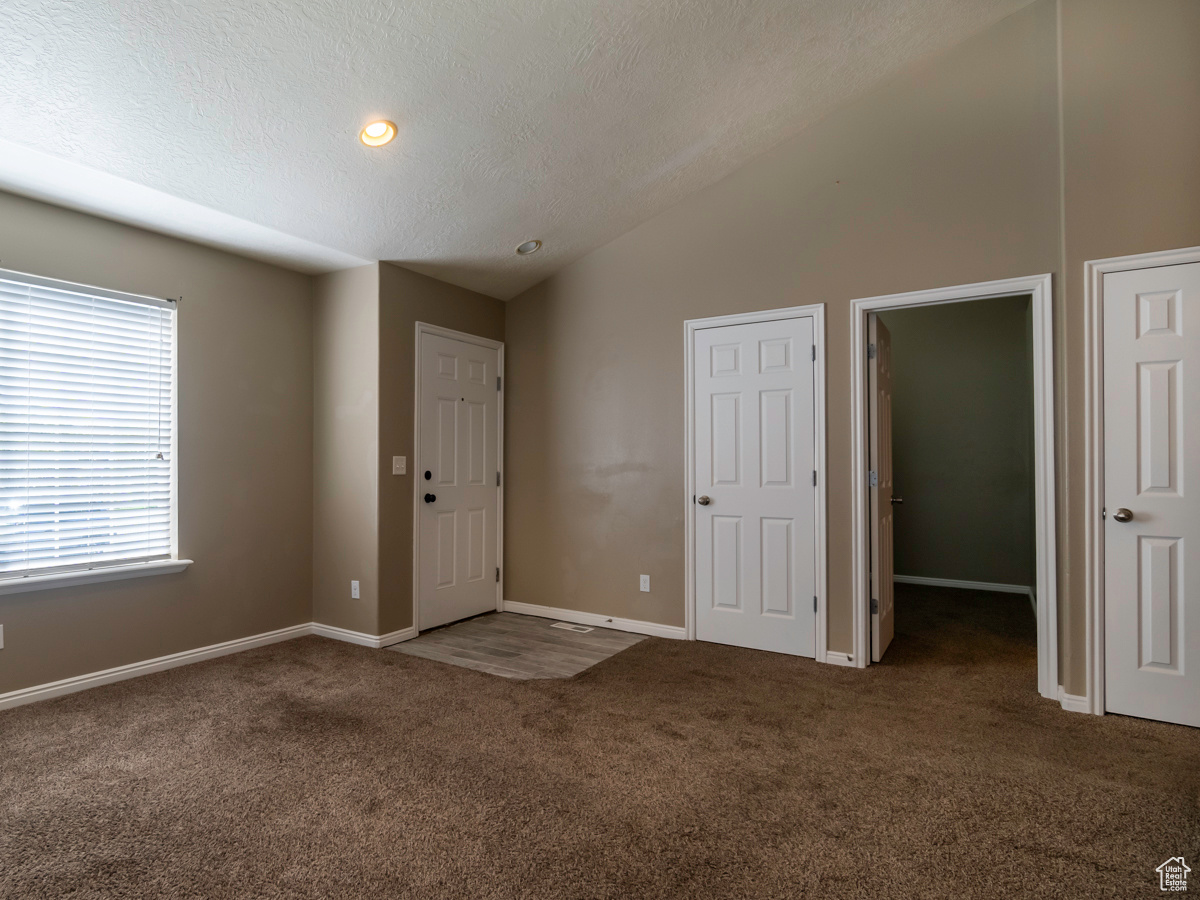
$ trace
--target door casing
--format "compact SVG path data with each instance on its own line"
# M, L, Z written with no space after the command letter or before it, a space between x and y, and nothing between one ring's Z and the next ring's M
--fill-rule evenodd
M817 614L815 634L815 652L817 661L824 661L827 653L826 463L825 362L825 332L824 303L781 309L688 320L684 324L685 354L685 517L686 529L685 552L685 638L696 641L695 533L696 529L696 510L693 498L695 494L694 397L693 373L695 332L700 329L808 317L813 318L813 338L816 356L814 371L814 463L817 473L814 509L816 549L815 588L817 596Z
M423 334L431 334L497 350L497 376L501 379L497 399L497 467L501 475L497 499L497 561L501 572L496 584L496 611L503 611L504 564L503 559L505 472L504 463L504 343L418 321L415 325L414 364L414 447L409 477L413 478L413 537L412 594L413 636L419 633L419 616L421 560L420 543L420 522L421 492L418 480L418 467L422 430L422 393L421 338Z
M1033 334L1035 526L1038 665L1038 690L1042 696L1061 701L1058 667L1054 373L1052 309L1052 275L1041 275L852 300L851 307L852 492L853 618L853 644L851 654L831 653L828 661L861 668L870 664L869 487L867 360L868 313L881 311L1027 294L1032 297Z
M1086 675L1087 695L1077 706L1078 711L1105 715L1105 688L1104 529L1101 514L1105 507L1104 482L1104 386L1103 327L1104 275L1110 273L1200 262L1200 246L1155 253L1141 254L1090 261L1085 263L1085 491L1085 541Z

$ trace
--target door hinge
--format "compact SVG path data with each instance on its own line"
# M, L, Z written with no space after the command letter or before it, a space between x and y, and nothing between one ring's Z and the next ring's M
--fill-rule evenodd
M498 470L496 476L496 485L498 488L501 484L501 474Z
M876 471L873 470L869 472L869 487L878 487L878 476Z
M870 611L873 615L878 613L878 602L877 598L871 598L870 605Z
M502 380L501 376L497 376L496 383L498 392L501 391L502 384Z
M500 581L500 567L496 567L496 582L499 583Z
M813 469L812 478L812 483L814 487L817 485L817 471Z
M815 614L818 610L818 598L815 594L813 600L813 610Z
M874 359L876 356L876 345L873 343L869 343L867 350L867 355L868 359Z
M812 361L816 361L817 357L815 345L812 345L811 351Z
M1102 520L1106 520L1106 508L1102 508L1101 513Z

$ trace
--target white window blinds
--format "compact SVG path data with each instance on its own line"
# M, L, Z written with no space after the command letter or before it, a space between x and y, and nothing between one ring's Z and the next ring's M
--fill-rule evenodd
M0 271L0 579L171 557L173 550L174 306L169 301L135 298Z

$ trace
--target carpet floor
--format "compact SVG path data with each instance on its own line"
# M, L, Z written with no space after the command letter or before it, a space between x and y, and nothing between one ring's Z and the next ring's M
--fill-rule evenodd
M1132 718L1070 714L1036 695L1033 619L1024 597L902 586L897 592L898 634L883 664L861 671L710 644L647 639L569 680L515 681L437 662L310 637L0 713L0 896L7 898L592 898L999 897L1080 898L1160 896L1155 867L1173 855L1200 860L1200 731Z

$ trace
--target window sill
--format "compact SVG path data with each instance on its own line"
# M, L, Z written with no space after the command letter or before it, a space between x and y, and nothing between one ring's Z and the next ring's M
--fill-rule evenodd
M110 581L176 573L184 571L194 561L184 560L162 560L113 566L8 579L0 579L0 595L59 588Z

